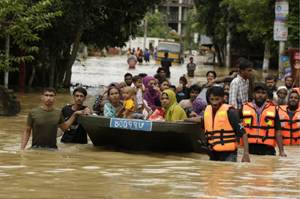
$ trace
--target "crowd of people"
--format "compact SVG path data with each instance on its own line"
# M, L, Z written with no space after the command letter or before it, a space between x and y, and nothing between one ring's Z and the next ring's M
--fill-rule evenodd
M146 64L147 63L151 62L150 61L150 53L149 49L146 48L144 52L139 46L137 49L133 48L128 48L127 52L127 56L129 57L131 56L135 56L136 60L141 64L142 64L144 60Z
M87 92L82 88L76 88L73 93L74 103L65 107L60 112L53 108L56 92L52 89L45 89L42 95L43 106L33 110L28 116L27 128L23 135L21 147L24 150L32 131L33 135L32 147L45 147L56 148L56 135L51 134L57 124L65 132L61 140L62 142L87 143L86 134L83 128L76 121L77 116L83 114L96 114L111 118L143 119L142 120L175 122L180 121L199 122L207 138L210 160L236 161L238 145L242 145L245 151L241 161L250 162L249 154L268 155L276 155L275 146L279 146L279 156L286 156L283 145L300 144L300 125L299 88L294 88L292 76L285 77L285 85L276 87L276 78L270 75L266 77L264 83L253 83L252 74L253 64L245 58L239 58L237 65L239 69L230 72L228 76L218 77L215 71L206 72L207 82L202 85L198 83L189 85L185 75L180 77L178 86L173 85L168 78L168 74L164 67L159 67L155 75L151 76L143 73L134 76L130 73L125 73L123 82L114 82L108 85L104 93L98 96L93 107L93 111L83 105ZM191 58L188 75L192 76L196 67ZM37 133L40 129L44 133ZM51 124L51 128L47 128Z

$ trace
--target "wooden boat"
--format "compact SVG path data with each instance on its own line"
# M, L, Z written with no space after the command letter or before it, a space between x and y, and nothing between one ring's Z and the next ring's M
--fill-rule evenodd
M113 147L113 148L130 150L149 151L187 152L199 152L197 153L205 152L204 147L204 134L200 130L200 125L195 123L179 122L174 123L168 122L154 122L143 120L113 118L109 118L98 116L80 116L78 121L84 128L95 146Z

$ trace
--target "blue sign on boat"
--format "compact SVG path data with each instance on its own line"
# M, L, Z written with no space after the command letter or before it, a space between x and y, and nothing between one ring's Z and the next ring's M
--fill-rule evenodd
M152 122L148 121L141 120L125 119L115 118L111 118L110 121L110 127L112 128L127 129L137 131L143 131L150 132L152 129Z

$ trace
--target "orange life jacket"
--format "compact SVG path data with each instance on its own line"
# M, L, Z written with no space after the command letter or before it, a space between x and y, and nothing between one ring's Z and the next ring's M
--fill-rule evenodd
M300 145L300 107L295 111L293 116L294 117L290 118L287 111L287 105L283 105L278 107L278 112L280 119L281 128L281 132L283 140L283 144L286 145Z
M228 110L231 106L227 104L225 104L221 105L221 106L216 113L214 119L213 116L212 106L210 105L207 106L204 113L204 122L205 134L208 140L208 143L213 147L211 148L215 151L235 151L237 148L236 135L230 123L228 116Z
M264 108L260 116L259 121L257 119L257 114L253 104L248 102L248 103L244 104L242 109L243 115L243 125L248 136L248 143L263 144L272 146L276 146L275 131L275 121L276 107L270 103L267 103Z

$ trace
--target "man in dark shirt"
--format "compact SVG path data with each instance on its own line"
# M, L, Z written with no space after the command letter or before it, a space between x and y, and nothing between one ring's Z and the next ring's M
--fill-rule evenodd
M161 59L161 64L162 68L164 68L166 73L166 77L169 78L170 78L170 68L172 65L172 60L168 58L168 52L165 52L164 57L165 58Z
M194 77L194 72L196 68L196 65L193 61L193 57L190 57L190 61L187 65L187 71L188 77Z
M91 114L91 113L90 109L86 106L83 105L87 95L87 91L83 88L82 87L78 87L73 91L73 95L74 103L75 104L67 105L62 109L61 113L63 120L69 123L64 128L64 133L61 139L61 142L66 143L73 143L86 144L87 142L87 135L84 129L81 125L78 124L77 119L76 113L87 114Z

